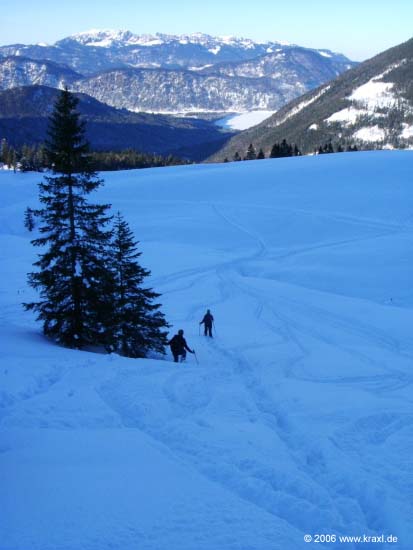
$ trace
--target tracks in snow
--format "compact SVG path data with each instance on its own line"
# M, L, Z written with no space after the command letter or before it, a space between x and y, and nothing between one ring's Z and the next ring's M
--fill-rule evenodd
M316 440L292 414L292 402L283 403L284 395L276 393L277 384L268 385L263 362L256 364L250 358L255 343L247 341L240 333L240 343L231 346L220 332L220 338L213 342L202 341L201 348L206 359L199 368L170 364L172 372L161 371L145 378L142 373L130 374L127 380L120 377L105 384L99 390L100 395L122 418L125 426L142 430L205 476L267 512L283 518L297 529L308 531L316 524L346 534L348 507L353 510L353 523L360 532L374 533L387 527L379 491L374 495L366 495L365 483L377 484L377 473L361 458L360 443L375 447L410 425L412 420L394 411L389 419L369 413L343 427L338 424L334 437L322 432ZM403 388L412 382L411 377L362 349L363 343L406 361L412 357L410 348L373 324L339 313L327 305L319 306L309 294L301 300L292 296L293 286L285 296L286 285L271 285L272 295L241 273L246 262L268 259L268 248L264 240L226 215L217 206L211 206L218 217L248 237L255 245L250 253L238 258L201 268L184 270L162 280L162 284L181 283L175 290L193 289L206 277L216 276L220 297L216 304L231 309L234 300L242 299L256 329L273 335L273 340L260 341L260 346L272 346L270 353L277 355L279 345L290 348L291 354L283 359L284 369L277 372L278 382L295 380L301 383L343 385L352 385L377 395ZM384 374L336 376L305 375L297 370L311 358L312 346L328 346L373 370L383 370ZM306 248L292 254L304 253L319 248L336 247L351 241L339 241ZM379 429L383 422L387 426L381 439ZM136 384L136 399L129 391ZM282 286L283 296L276 295ZM360 459L354 464L354 455Z

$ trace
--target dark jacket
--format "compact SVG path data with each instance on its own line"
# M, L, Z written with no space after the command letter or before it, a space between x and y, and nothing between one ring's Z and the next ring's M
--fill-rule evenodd
M182 353L185 349L191 353L192 353L192 351L188 346L186 341L184 337L178 334L176 334L168 343L170 346L172 353L178 354L182 354Z
M210 327L212 327L212 324L214 319L211 313L206 313L204 316L203 320L199 323L201 324L205 324L205 326Z

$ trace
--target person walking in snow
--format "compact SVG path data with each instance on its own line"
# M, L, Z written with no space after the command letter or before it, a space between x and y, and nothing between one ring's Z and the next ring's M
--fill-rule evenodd
M186 357L186 351L189 351L191 353L196 353L189 348L185 339L183 335L184 331L180 329L177 334L173 336L173 337L168 343L171 349L172 354L174 358L174 362L178 362L181 356L181 362L185 361Z
M204 324L204 334L205 336L210 335L208 336L212 338L212 329L214 318L211 313L209 309L208 309L202 320L199 324Z

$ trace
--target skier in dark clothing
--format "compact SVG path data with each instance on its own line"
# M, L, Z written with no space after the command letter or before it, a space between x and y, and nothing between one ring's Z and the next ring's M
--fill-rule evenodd
M204 334L205 336L210 335L208 336L212 338L212 327L214 319L209 309L208 309L203 319L200 323L200 324L204 324Z
M174 358L174 362L178 362L180 355L181 357L181 362L186 359L186 351L189 351L191 353L196 353L189 348L185 339L183 335L185 333L181 328L178 332L168 343Z

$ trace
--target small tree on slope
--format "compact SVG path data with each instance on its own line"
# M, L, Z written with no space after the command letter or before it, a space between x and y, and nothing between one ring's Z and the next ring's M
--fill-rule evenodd
M137 251L137 246L132 233L122 216L118 213L115 220L112 244L112 266L114 277L114 290L113 295L114 313L111 331L113 342L113 351L129 357L145 357L148 351L152 350L162 353L167 342L167 332L162 330L169 326L166 322L164 316L159 310L160 305L153 302L160 296L151 289L142 288L143 279L150 275L149 271L140 266L137 260L142 253Z
M112 232L105 228L110 219L107 213L109 205L94 205L89 203L86 197L103 183L92 170L88 157L88 145L84 138L84 125L80 120L76 108L78 100L65 89L59 96L51 116L46 147L46 152L54 173L39 184L40 198L43 208L36 213L40 219L40 237L31 242L46 249L35 264L40 270L29 274L29 284L40 292L41 301L25 304L25 308L38 312L38 319L43 321L43 332L67 347L80 348L87 344L105 344L107 340L107 320L112 312L110 293L112 286L112 273L106 266L108 262L108 247Z

